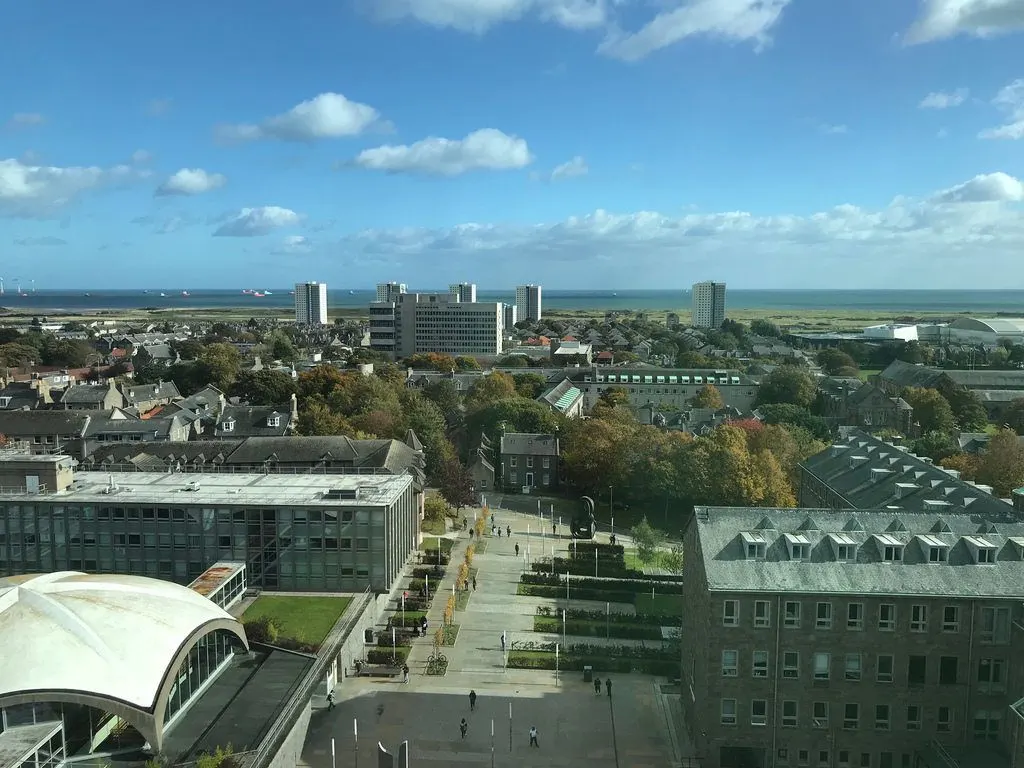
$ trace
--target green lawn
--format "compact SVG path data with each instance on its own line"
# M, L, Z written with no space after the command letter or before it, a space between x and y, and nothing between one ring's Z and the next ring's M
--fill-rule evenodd
M860 369L858 373L859 376L862 381L867 381L870 376L876 375L880 373L882 369Z
M421 524L421 531L426 534L441 535L446 532L446 522L444 519L436 520L424 519Z
M677 616L681 616L682 610L682 599L680 595L662 595L656 594L652 597L649 593L636 595L634 604L637 613L644 614Z
M422 551L435 553L440 545L442 553L449 553L452 549L454 545L454 540L446 538L441 538L429 536L423 538L420 548Z
M244 613L242 620L248 621L266 616L272 618L279 628L281 636L316 645L322 643L331 629L352 601L352 597L338 596L260 596Z

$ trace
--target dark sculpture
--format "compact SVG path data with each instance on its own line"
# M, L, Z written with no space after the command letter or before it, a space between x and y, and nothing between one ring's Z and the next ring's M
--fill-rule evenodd
M571 531L573 538L582 539L593 539L596 532L595 509L595 503L592 498L585 496L581 498L582 508L572 519L571 524Z

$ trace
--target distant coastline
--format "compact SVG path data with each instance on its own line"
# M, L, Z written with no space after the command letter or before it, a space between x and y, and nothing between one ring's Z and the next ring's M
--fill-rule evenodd
M1024 315L1024 290L1008 289L978 290L797 290L729 289L727 299L728 310L775 310L788 312L837 310L899 315L911 313L993 315ZM271 295L256 297L234 290L189 290L189 296L183 296L181 289L162 289L130 290L40 291L19 296L11 290L0 298L0 305L6 313L47 313L82 314L127 311L198 311L229 310L240 312L284 311L293 306L289 288L271 289ZM603 311L671 312L689 310L690 296L687 290L608 290L582 291L544 290L543 308L552 312ZM336 310L361 310L376 297L373 290L337 290L329 292L329 306ZM514 303L514 291L478 291L478 300Z

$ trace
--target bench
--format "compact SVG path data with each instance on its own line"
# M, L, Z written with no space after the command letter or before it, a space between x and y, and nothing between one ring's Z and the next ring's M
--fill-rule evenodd
M401 675L403 670L399 667L395 667L388 665L375 665L363 664L357 670L357 676L362 677L395 677Z

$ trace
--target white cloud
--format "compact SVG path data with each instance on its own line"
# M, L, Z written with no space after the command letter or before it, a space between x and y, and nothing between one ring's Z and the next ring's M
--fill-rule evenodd
M844 124L820 124L819 129L823 134L830 135L846 135L849 131L848 127Z
M289 209L273 206L252 208L244 208L227 220L214 232L214 236L245 237L264 235L281 228L298 225L301 220L299 214Z
M268 118L257 124L222 125L217 128L217 137L227 141L246 141L262 139L275 139L285 141L309 142L321 139L339 138L357 135L373 127L387 128L387 124L382 122L379 112L371 106L349 100L342 94L327 92L301 103L284 113Z
M292 255L309 253L312 249L313 244L307 237L299 235L293 235L285 238L279 247L275 248L272 252L275 255Z
M7 127L11 129L25 128L38 126L45 123L45 119L43 115L38 113L15 113L6 123Z
M1001 89L993 100L993 105L1007 116L1007 122L1000 126L982 131L979 136L984 139L1024 139L1024 79L1018 79Z
M53 236L40 236L36 237L28 237L15 239L13 244L24 247L55 247L67 245L67 241L61 238Z
M550 177L552 181L556 181L584 176L588 174L589 168L585 160L582 156L575 156L569 161L554 168Z
M227 178L221 174L208 172L202 169L193 169L183 168L172 175L155 190L154 196L188 196L201 194L222 187L227 182Z
M163 116L170 112L173 105L173 100L169 98L157 98L149 101L146 106L146 112L149 116L158 117Z
M951 92L931 92L918 104L919 108L926 109L945 109L955 107L962 105L969 95L968 88L959 88Z
M591 265L589 285L644 287L655 272L662 284L685 284L694 272L712 267L730 280L769 287L819 287L828 283L885 287L914 273L922 287L962 287L964 271L994 287L1019 270L1019 254L1024 248L1024 218L1020 214L1024 183L1005 173L984 174L917 200L899 196L882 209L872 210L852 205L841 205L809 215L758 215L745 211L660 213L656 212L614 213L603 210L557 222L529 225L470 223L435 229L368 230L344 237L331 246L354 262L380 261L407 265L410 279L431 280L439 262L461 270L463 260L467 265L516 263L532 270L542 265L552 279L571 280L581 261ZM945 260L952 268L935 268Z
M130 160L132 164L139 165L145 165L149 163L153 160L153 156L151 152L143 149L139 149L132 153Z
M94 166L86 167L62 167L28 164L17 159L9 158L0 161L0 213L22 217L31 217L51 215L76 199L84 192L115 184L131 182L148 177L148 172L125 165L103 168Z
M534 160L525 140L496 129L480 129L459 140L430 137L409 145L386 145L363 151L350 163L363 168L398 173L414 173L434 175L454 176L477 170L507 170L524 168Z
M1024 29L1024 4L1019 0L924 0L922 12L906 34L906 42L910 44L925 43L954 37L963 34L982 38Z
M155 234L161 235L173 233L200 222L194 217L181 212L164 215L144 215L133 218L130 223L147 227Z
M588 29L602 26L607 21L609 5L616 4L617 0L518 0L363 0L363 5L381 20L392 21L412 19L437 28L451 28L468 33L481 33L501 23L517 21L529 15L534 15L569 29Z

